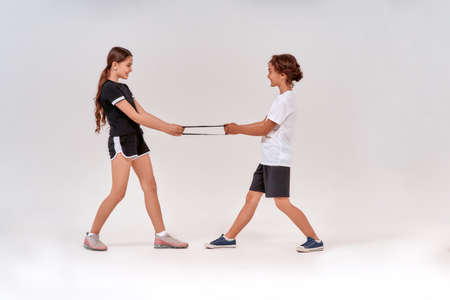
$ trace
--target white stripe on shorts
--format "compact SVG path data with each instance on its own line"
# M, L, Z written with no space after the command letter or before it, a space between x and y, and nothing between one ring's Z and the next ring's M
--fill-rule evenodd
M122 148L120 142L120 137L118 136L114 136L116 137L113 137L115 153L114 157L110 159L113 160L117 155L117 154L121 153L124 157L134 159L138 157L138 155L136 154L131 156L127 156L123 153Z

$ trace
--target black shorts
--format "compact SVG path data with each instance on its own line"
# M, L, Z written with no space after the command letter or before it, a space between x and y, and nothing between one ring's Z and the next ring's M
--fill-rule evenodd
M116 157L118 153L122 153L123 156L127 158L135 159L150 152L149 148L145 142L143 136L143 134L140 130L139 132L118 136L110 136L108 140L108 147L111 160L112 160Z
M289 197L290 187L290 167L280 166L270 166L259 164L253 176L253 180L250 187L251 191L261 192L266 194L266 198L285 197Z

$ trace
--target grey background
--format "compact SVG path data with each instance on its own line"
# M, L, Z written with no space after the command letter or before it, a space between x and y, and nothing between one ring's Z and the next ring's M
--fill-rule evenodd
M267 63L272 54L291 53L297 57L304 72L304 79L295 86L299 109L291 187L291 200L304 211L321 237L331 246L357 240L383 242L400 236L417 235L423 238L435 233L448 246L449 210L450 144L448 136L450 104L448 87L450 71L449 3L445 1L203 1L7 1L1 10L2 62L1 174L2 190L0 233L7 241L16 237L33 238L35 248L44 245L49 237L78 244L90 226L98 206L110 190L111 172L106 145L108 130L94 134L93 96L110 47L118 45L130 49L134 55L134 69L127 83L140 103L150 112L167 121L184 125L197 124L245 123L262 120L278 91L270 86L267 77ZM228 229L241 206L259 159L259 138L245 136L175 137L144 128L149 146L165 221L169 231L188 241L209 241ZM108 239L151 241L153 230L145 211L142 194L134 173L130 178L127 194L106 223L102 235ZM280 235L298 243L304 239L292 223L277 210L272 200L263 199L254 219L239 237L243 240L253 238L264 240ZM17 242L18 251L8 251L3 257L13 262L34 256ZM447 267L450 260L446 251L443 256Z

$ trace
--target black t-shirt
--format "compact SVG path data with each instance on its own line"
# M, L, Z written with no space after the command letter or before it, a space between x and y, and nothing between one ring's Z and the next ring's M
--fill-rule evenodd
M105 112L107 120L110 126L110 136L120 136L141 131L139 124L138 124L132 120L116 106L117 102L124 100L129 102L137 112L132 93L126 84L115 82L108 79L103 85L101 89L100 102Z

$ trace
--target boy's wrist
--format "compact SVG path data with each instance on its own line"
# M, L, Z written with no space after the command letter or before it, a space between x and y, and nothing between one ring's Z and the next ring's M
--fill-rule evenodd
M236 134L241 134L242 133L241 129L241 125L236 125L236 126L235 130Z

